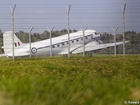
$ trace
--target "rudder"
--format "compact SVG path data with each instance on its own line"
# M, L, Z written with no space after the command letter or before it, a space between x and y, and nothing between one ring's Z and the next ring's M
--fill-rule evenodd
M3 36L3 43L4 47L3 45L4 51L6 53L12 52L13 45L12 42L12 31L8 31L4 33ZM22 47L22 43L16 35L14 33L14 49L18 49Z

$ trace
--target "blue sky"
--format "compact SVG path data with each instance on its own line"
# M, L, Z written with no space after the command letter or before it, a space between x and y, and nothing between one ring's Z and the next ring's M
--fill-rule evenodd
M118 32L122 32L122 13L121 6L125 3L127 4L126 11L126 31L135 31L140 32L140 0L1 0L0 9L0 27L4 33L6 30L11 30L11 17L9 5L12 6L15 4L18 6L16 6L15 15L15 31L27 31L27 27L31 28L30 27L34 26L34 32L43 32L48 27L50 28L54 26L56 30L66 29L67 27L67 13L66 6L70 4L71 4L70 19L70 25L71 29L75 29L79 30L88 26L89 29L93 29L99 32L105 32L112 33L112 31L111 27L120 27L118 31Z

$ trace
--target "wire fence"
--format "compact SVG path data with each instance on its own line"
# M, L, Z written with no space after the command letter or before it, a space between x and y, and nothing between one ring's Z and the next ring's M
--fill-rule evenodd
M70 12L70 27L71 29L80 30L87 26L88 26L88 29L93 29L100 33L102 33L103 36L104 34L104 42L113 42L113 32L111 28L112 27L119 27L119 30L115 33L119 34L117 38L118 41L122 41L122 34L121 36L123 26L122 19L122 14L121 5L124 5L122 4L107 4L109 5L101 4L94 4L96 5L88 4L74 4L76 5L72 5ZM34 26L32 33L40 33L40 34L44 33L47 29L47 27L52 28L50 27L56 26L55 27L54 31L58 30L67 29L67 10L65 5L61 6L57 5L57 6L52 4L48 5L42 4L17 4L15 11L15 18L14 16L15 24L15 32L21 32L19 31L28 32L27 27L31 27ZM126 53L129 54L139 54L140 52L140 41L139 43L140 36L139 32L140 26L140 8L138 3L128 3L126 7L125 22L125 31L129 33L126 33L126 39L130 41L126 46ZM0 28L3 32L8 31L12 29L12 22L10 9L8 4L1 4L0 7ZM112 46L111 48L107 48L103 50L98 50L93 52L96 53L113 54L114 49ZM120 45L117 49L117 54L121 54L122 52L122 45Z
M66 7L65 5L57 6L52 5L54 4L49 5L41 4L17 4L15 11L15 31L26 31L26 27L30 27L34 26L34 32L42 32L47 29L45 28L55 26L55 29L61 30L62 29L66 29L67 27L67 12ZM79 30L79 29L84 27L87 26L91 29L94 29L100 32L106 32L110 33L112 32L111 27L112 26L122 27L122 15L121 4L112 4L114 5L108 4L109 5L101 4L94 4L96 5L88 4L74 4L76 5L72 5L70 12L70 25L71 29L75 29ZM128 3L126 9L126 14L125 19L126 17L126 31L137 31L138 33L140 26L140 19L139 21L140 15L140 7L135 3ZM11 15L9 5L0 5L0 26L3 31L11 30ZM120 33L122 32L121 28L117 31Z

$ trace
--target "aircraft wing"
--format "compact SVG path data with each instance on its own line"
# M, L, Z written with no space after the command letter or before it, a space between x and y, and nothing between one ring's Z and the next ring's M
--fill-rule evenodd
M82 47L82 44L78 44L75 46L71 46L70 48L70 52L72 52L77 49ZM67 47L60 52L57 54L68 54L68 47Z
M92 51L105 48L115 46L115 44L113 43L99 44L95 44L95 42L91 42L85 45L85 51ZM72 52L74 54L83 52L83 46L77 49ZM123 42L117 42L116 45L120 45L124 43ZM129 41L124 42L126 43Z

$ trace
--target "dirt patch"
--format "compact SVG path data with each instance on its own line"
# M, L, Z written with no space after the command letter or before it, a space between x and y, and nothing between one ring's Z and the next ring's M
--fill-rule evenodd
M4 93L5 92L0 92L0 105L12 105L12 101L13 100L9 99L8 94Z
M131 97L135 100L140 100L140 89L134 88L132 89L131 90Z

